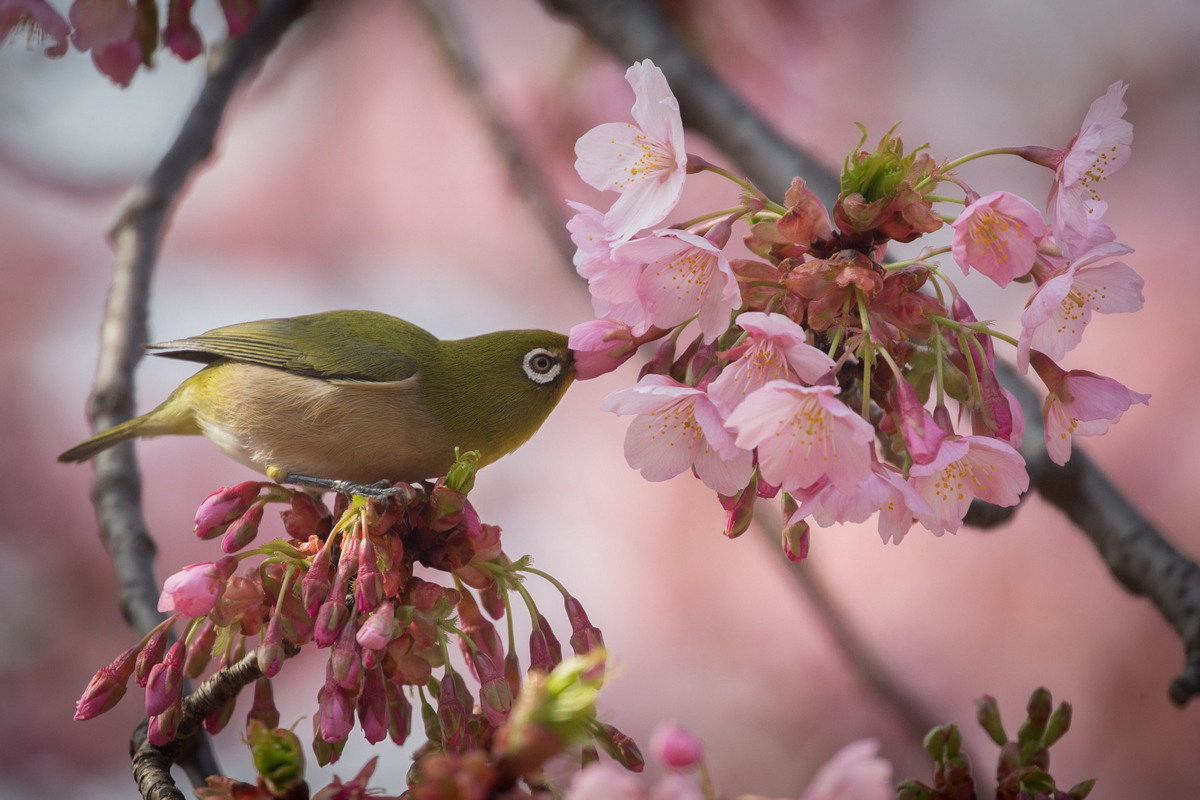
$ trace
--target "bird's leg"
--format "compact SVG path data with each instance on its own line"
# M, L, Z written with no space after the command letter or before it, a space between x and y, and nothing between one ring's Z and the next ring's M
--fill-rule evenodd
M290 473L275 467L267 470L268 477L278 483L295 485L318 490L350 495L358 495L378 500L404 495L410 491L407 486L396 487L389 481L383 480L373 484L361 484L349 481Z

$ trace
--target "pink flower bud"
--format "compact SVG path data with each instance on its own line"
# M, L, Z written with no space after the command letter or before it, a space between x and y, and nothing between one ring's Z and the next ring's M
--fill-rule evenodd
M674 769L687 770L697 766L704 760L704 747L701 740L683 727L673 722L659 725L652 734L650 744L651 752L656 761L667 767Z
M455 673L448 669L440 683L437 713L442 735L442 745L448 752L461 753L465 746L468 732L468 711L459 697L459 686L460 680Z
M157 628L148 639L145 646L137 655L136 664L134 674L140 687L145 688L152 667L162 661L169 643L168 636L172 626L167 623Z
M145 696L145 707L147 716L153 717L180 703L182 698L184 648L182 641L176 641L167 651L164 660L151 668L148 678Z
M232 487L224 487L206 497L196 513L194 531L200 539L210 539L222 534L226 525L241 516L249 507L252 500L257 497L263 484L253 481L247 481Z
M190 16L194 0L171 0L168 7L166 27L162 31L162 39L164 44L183 61L189 61L203 52L203 43L199 32L192 22Z
M641 342L628 324L607 319L595 319L576 325L570 330L568 345L572 351L577 377L581 380L588 380L613 371L636 353ZM661 335L655 328L654 333Z
M946 433L937 424L932 416L921 404L913 386L905 380L896 379L896 405L895 410L899 417L899 429L913 461L918 464L927 464L932 462L936 457Z
M613 726L599 721L593 733L596 741L607 754L631 772L641 772L644 767L644 759L634 740Z
M184 666L183 670L186 677L196 679L204 670L212 658L212 651L217 635L217 629L212 621L208 620L202 625L198 634L194 636L187 646Z
M331 652L328 663L329 679L338 685L349 690L358 688L362 670L361 654L355 638L356 630L354 624L347 624L343 628L341 633Z
M260 669L267 678L274 677L280 670L284 660L284 656L280 626L280 615L273 615L267 625L267 629L263 640L255 651Z
M196 618L208 614L215 606L226 582L231 576L237 565L237 558L226 557L217 562L206 562L190 565L166 579L158 604L158 611L173 612L182 618Z
M344 742L353 726L354 703L350 692L331 680L327 681L318 694L318 711L314 718L318 738L330 743Z
M389 601L385 601L376 608L359 628L355 637L358 645L365 650L376 651L384 649L390 642L396 632L396 624L393 603Z
M371 541L368 539L363 541L359 554L357 575L355 586L355 600L356 608L363 612L372 612L384 598L383 580L378 566L375 547Z
M369 669L364 673L362 690L358 698L357 709L359 719L365 739L372 744L378 743L388 736L389 731L387 691L381 668Z
M504 722L512 708L513 700L512 690L501 671L490 657L483 652L477 651L472 654L470 662L480 681L480 704L484 713L492 725L497 727Z
M126 692L129 679L133 672L142 648L139 642L126 650L107 666L103 667L94 675L78 701L74 719L81 721L93 718L114 707Z
M174 706L167 709L160 714L150 717L148 726L147 739L151 745L160 747L165 746L174 738L176 730L182 718L182 711L180 707Z
M211 713L204 719L203 724L204 730L211 735L215 735L223 730L227 725L236 707L236 699L230 699L219 708Z
M348 607L337 599L330 599L322 605L317 616L314 634L314 640L319 648L329 647L337 640L350 615Z
M257 503L252 506L229 526L222 540L221 549L226 553L234 553L250 544L257 535L264 513L264 503Z
M462 519L463 511L466 501L466 493L451 488L443 482L439 482L430 493L426 516L426 524L429 529L435 532L444 532L449 531L457 527Z
M223 12L227 23L229 36L235 38L245 35L249 30L258 9L258 3L247 0L219 0Z
M569 641L576 655L583 655L595 649L603 647L603 637L601 631L590 623L587 615L579 601L573 597L567 597L565 601L566 612L573 631Z
M263 724L266 728L271 729L278 727L280 715L275 703L273 693L273 685L270 679L261 676L255 682L252 706L247 715L247 726L252 721L257 721Z
M325 545L320 548L313 557L312 563L302 579L301 586L301 598L307 612L311 615L316 615L328 596L332 585L333 575L331 546Z
M393 742L397 745L403 745L407 739L411 729L412 715L412 706L405 693L400 687L391 682L387 682L385 686L388 703L388 733Z
M332 524L331 514L328 508L321 502L305 492L297 491L292 495L290 508L281 512L281 516L286 532L292 539L304 541L314 535L324 538L330 531Z

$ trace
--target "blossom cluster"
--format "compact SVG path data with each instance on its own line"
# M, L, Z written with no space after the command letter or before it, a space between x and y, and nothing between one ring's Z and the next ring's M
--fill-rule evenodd
M184 680L236 664L251 652L261 670L247 724L263 724L278 751L278 718L270 683L290 656L307 645L328 652L325 679L316 696L311 747L319 763L335 762L356 724L369 742L408 740L416 702L428 740L420 754L476 758L513 780L539 767L542 761L570 745L599 746L627 767L640 768L641 757L631 739L595 718L592 700L604 677L603 638L579 602L559 583L523 559L511 560L502 553L499 528L482 522L466 496L472 484L477 454L468 453L435 485L397 485L385 500L339 494L333 511L310 493L254 480L214 492L198 508L195 531L201 539L220 539L223 558L186 567L165 580L158 608L169 618L97 673L77 705L76 719L89 719L113 707L126 692L131 677L144 689L149 743L162 746L176 738L185 713ZM565 660L559 638L522 583L527 574L544 578L562 593L573 655ZM281 515L287 536L254 546L267 503L287 503ZM510 594L529 612L528 646L517 645ZM233 699L202 721L212 734L225 727L235 709ZM447 575L447 586L415 575L418 566ZM459 650L465 669L455 669L451 648ZM494 622L508 619L506 636Z
M66 54L69 43L81 52L89 52L96 69L122 87L129 86L139 67L152 65L154 55L160 44L183 61L189 61L204 51L203 38L191 18L195 0L168 0L165 23L161 27L157 2L135 2L131 0L73 0L65 18L45 0L4 0L0 5L0 41L15 33L24 32L30 42L44 43L46 56L60 57ZM258 10L259 0L218 0L227 25L229 37L237 37L246 33Z
M609 373L649 342L660 342L636 385L606 397L605 410L634 416L625 441L626 460L649 480L663 480L689 470L717 494L728 513L727 535L739 535L749 523L755 498L783 494L788 555L804 557L810 523L862 522L877 513L881 537L899 542L915 521L936 534L957 531L972 500L1014 506L1029 483L1019 448L1025 427L1021 407L996 377L995 341L1012 346L1021 374L1031 366L1045 387L1044 425L1047 453L1059 465L1069 459L1072 436L1104 433L1132 404L1149 400L1108 377L1060 366L1063 356L1078 344L1092 314L1134 311L1142 306L1142 280L1119 257L1131 252L1101 220L1106 209L1098 186L1128 160L1132 138L1119 81L1093 103L1076 135L1064 149L1021 147L996 149L939 162L923 146L907 152L893 128L868 152L865 135L844 163L839 194L831 213L800 178L794 179L781 206L740 177L685 151L679 107L661 71L647 59L625 73L635 95L631 123L603 123L578 139L576 171L591 187L620 193L606 213L578 202L568 228L576 246L575 267L588 281L596 319L574 327L570 339L581 380ZM1005 153L1053 170L1047 217L1029 201L1005 190L980 195L956 171L978 157ZM936 257L948 254L965 275L977 271L1002 287L1023 287L1026 305L1015 336L979 319ZM738 186L738 204L667 227L662 223L678 203L688 174L719 174ZM889 242L911 243L948 225L952 233L950 246L926 246L912 260L887 262ZM746 224L744 258L728 252L735 224Z

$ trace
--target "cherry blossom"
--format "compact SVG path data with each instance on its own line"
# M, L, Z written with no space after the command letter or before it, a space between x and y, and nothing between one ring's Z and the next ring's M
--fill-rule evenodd
M1030 348L1038 350L1055 360L1060 359L1081 341L1083 330L1091 318L1093 311L1104 313L1132 312L1141 308L1144 301L1141 292L1144 281L1129 266L1122 262L1094 265L1098 261L1131 252L1130 248L1115 242L1109 242L1097 246L1053 275L1038 288L1021 317L1022 330L1019 339L1017 361L1022 375L1027 371Z
M721 355L734 360L707 389L717 407L728 414L748 395L772 380L783 379L812 385L832 374L835 364L825 353L807 343L806 334L803 328L786 315L773 313L747 312L738 316L737 323L747 334L747 341Z
M977 199L969 204L952 224L953 230L952 255L966 275L971 268L979 271L1003 287L1015 279L1026 275L1033 266L1039 241L1048 233L1048 228L1040 213L1026 200L1008 192L998 191Z
M1001 506L1015 505L1028 488L1029 478L1024 461L1018 452L1006 443L984 436L946 437L936 458L928 465L915 465L909 470L913 487L932 509L932 514L917 514L922 524L936 535L957 531L972 500L976 498Z
M687 156L684 150L683 130L678 104L660 69L649 60L632 64L626 73L626 79L634 90L635 100L632 110L633 123L607 123L599 125L582 136L576 144L576 169L585 182L597 189L618 191L621 195L606 214L606 221L616 241L625 241L639 231L661 222L679 200L686 175Z
M633 387L610 394L601 405L604 410L620 414L637 414L628 430L625 442L625 452L628 463L650 481L667 480L693 467L704 484L723 495L733 495L745 486L753 469L751 454L734 443L734 435L723 425L719 411L704 391L680 383L666 376L651 374L644 377Z
M1072 435L1098 435L1106 433L1111 422L1115 424L1133 403L1148 404L1150 395L1135 392L1113 379L1082 370L1066 371L1040 352L1032 351L1030 361L1049 390L1043 409L1045 440L1048 455L1057 464L1063 465L1070 459Z
M1133 135L1132 124L1123 118L1127 108L1123 100L1127 85L1118 80L1110 85L1105 94L1092 103L1079 129L1066 148L1057 157L1055 181L1051 191L1050 204L1055 240L1065 252L1072 254L1081 252L1086 243L1089 216L1100 216L1104 209L1098 193L1098 185L1125 164L1130 155Z
M736 277L725 254L717 242L720 233L704 237L682 230L669 229L656 231L653 235L632 240L615 247L612 255L619 262L640 264L640 272L637 279L637 296L644 314L642 321L623 319L634 325L634 330L642 334L651 324L664 330L679 325L696 316L704 341L711 342L728 328L731 313L739 307L741 300Z
M4 42L14 30L25 30L30 42L36 41L40 43L48 39L49 43L44 52L48 57L61 57L67 52L67 38L70 31L70 26L61 14L43 0L0 0L0 42Z
M171 612L185 618L193 618L206 615L214 609L220 597L224 584L231 576L238 563L236 557L227 556L216 562L202 562L185 567L165 580L158 604L158 611Z
M761 475L769 483L789 492L812 486L826 476L839 491L851 492L870 470L874 428L835 397L840 390L833 386L806 387L784 380L774 380L747 397L727 418L728 426L737 431L736 445L743 448L757 448Z

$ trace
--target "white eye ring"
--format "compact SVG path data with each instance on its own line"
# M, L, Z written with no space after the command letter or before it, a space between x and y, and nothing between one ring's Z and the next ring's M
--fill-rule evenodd
M524 372L529 379L538 384L546 384L551 382L559 376L562 370L562 365L557 354L543 348L534 348L524 355L522 365Z

